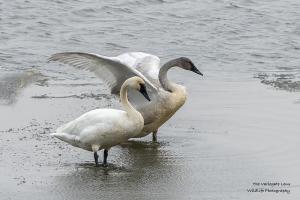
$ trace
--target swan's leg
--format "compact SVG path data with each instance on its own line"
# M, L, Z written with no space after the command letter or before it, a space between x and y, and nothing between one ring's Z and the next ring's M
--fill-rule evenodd
M99 166L98 161L98 156L97 152L99 149L99 145L92 145L92 151L94 152L94 156L96 167L98 167Z
M152 140L153 142L157 142L157 134L158 130L155 130L152 134Z
M94 152L94 156L96 167L98 167L99 166L98 161L98 157L99 157L97 153L98 152Z
M103 163L103 167L104 165L106 168L107 164L108 150L106 149L104 149Z

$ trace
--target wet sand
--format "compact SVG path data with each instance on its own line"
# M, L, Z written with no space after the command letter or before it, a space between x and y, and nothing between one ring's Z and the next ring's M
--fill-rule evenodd
M159 143L151 143L151 137L136 140L132 140L128 143L111 149L108 160L109 164L107 168L94 166L92 153L71 146L48 135L60 125L91 109L110 106L118 108L118 101L110 98L98 82L87 84L74 82L67 85L50 83L46 86L32 85L21 91L16 102L10 105L1 105L0 170L1 199L62 199L252 199L294 199L300 195L299 169L300 161L298 154L300 149L299 142L298 122L300 115L299 96L295 93L275 89L261 84L257 81L240 82L209 80L209 75L201 80L194 78L186 85L189 92L189 99L181 110L159 130ZM250 193L246 190L252 187L252 182L284 182L291 183L290 194L282 193ZM88 93L93 95L81 97Z

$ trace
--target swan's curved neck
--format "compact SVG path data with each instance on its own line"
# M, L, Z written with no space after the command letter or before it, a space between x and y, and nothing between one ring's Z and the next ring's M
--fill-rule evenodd
M175 89L176 91L176 85L168 80L167 75L168 70L173 67L176 66L178 66L177 61L177 59L174 59L169 61L162 66L159 72L159 80L162 86L165 90L170 92L174 92Z
M128 100L127 94L128 86L129 85L123 85L121 88L120 93L120 97L122 105L124 109L130 117L131 116L136 115L137 111L138 112L131 104Z

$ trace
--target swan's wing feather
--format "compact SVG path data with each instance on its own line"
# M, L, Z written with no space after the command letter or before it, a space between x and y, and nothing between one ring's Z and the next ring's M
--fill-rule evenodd
M157 56L141 52L131 52L129 53L125 53L118 56L117 57L123 64L131 66L140 72L156 86L159 88L160 86L159 79L158 81L158 76L160 68L160 60ZM156 116L151 114L153 109L150 109L154 107L152 106L151 108L150 104L156 104L153 102L156 102L158 98L158 94L156 91L155 93L151 92L149 94L151 101L152 102L149 102L138 92L134 90L129 90L128 93L128 98L131 103L141 112L144 118L145 124L150 123L156 118Z
M123 62L117 57L108 57L96 54L91 53L71 52L65 52L63 53L58 53L51 56L49 60L52 61L58 61L63 63L68 64L76 68L86 70L93 72L109 86L112 94L116 94L118 95L122 85L126 79L134 76L138 76L142 78L146 82L148 87L152 91L156 91L157 88L140 72L124 62Z
M157 56L141 52L132 52L128 53L124 53L116 57L120 60L120 62L128 66L131 66L140 72L147 78L152 82L159 85L158 78L158 76L160 68L160 60Z

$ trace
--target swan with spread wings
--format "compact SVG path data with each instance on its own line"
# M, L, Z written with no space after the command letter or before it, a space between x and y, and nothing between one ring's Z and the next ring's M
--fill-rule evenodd
M56 53L50 57L49 61L56 61L73 66L73 67L90 71L95 73L97 77L98 77L106 83L111 90L112 94L118 95L123 82L127 79L134 76L138 76L144 80L147 86L151 100L151 102L147 102L139 93L133 90L128 92L128 97L132 103L142 115L144 119L144 128L136 137L143 137L153 132L153 141L157 141L157 131L166 121L172 117L175 113L186 101L186 90L184 86L172 82L167 79L167 71L173 67L177 67L194 72L203 76L190 59L182 57L171 60L160 67L160 60L157 56L141 52L135 52L125 53L115 57L108 57L92 53L70 52Z

